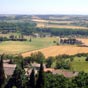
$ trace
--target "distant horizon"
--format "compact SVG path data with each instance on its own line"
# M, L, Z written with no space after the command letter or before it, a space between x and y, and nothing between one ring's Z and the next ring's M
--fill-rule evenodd
M82 1L78 0L1 0L0 3L0 14L24 14L28 15L33 14L62 14L77 15L88 15L88 0L80 0Z
M66 15L70 16L68 15L75 16L88 16L88 14L0 14L1 15L58 15L58 16L60 15L65 16L63 15L67 16Z

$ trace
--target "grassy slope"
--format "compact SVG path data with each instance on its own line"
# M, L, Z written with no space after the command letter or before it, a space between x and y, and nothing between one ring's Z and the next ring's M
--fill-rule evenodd
M85 58L87 57L75 57L73 62L72 63L72 70L79 71L81 71L88 72L88 62L85 61Z
M0 43L0 53L14 54L18 54L23 52L30 51L38 49L43 48L54 45L53 41L57 39L55 38L32 38L32 42L26 41L22 42L18 41L8 41Z

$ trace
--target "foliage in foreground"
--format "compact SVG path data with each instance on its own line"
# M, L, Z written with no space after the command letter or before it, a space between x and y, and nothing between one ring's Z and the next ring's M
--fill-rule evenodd
M4 58L2 54L0 62L1 67L0 65L0 73L3 73L1 74L0 75L0 81L1 85L3 85L6 87L1 86L3 87L0 87L1 88L16 88L14 87L19 88L88 88L88 73L80 72L78 75L78 76L71 78L65 78L63 75L53 74L49 72L44 73L46 72L44 72L43 64L40 65L40 69L38 73L39 74L35 74L35 69L33 69L30 75L26 76L25 74L24 65L23 61L19 61L20 64L16 65L18 66L16 67L14 72L12 76L6 79L5 78L3 67L3 58ZM62 56L59 56L59 58L57 56L57 61L60 57L61 58L63 57L64 59L68 57L69 56L65 56L66 55ZM52 63L52 59L51 62L49 59L48 63L50 61L50 66ZM20 58L22 58L21 56ZM6 80L6 84L5 82Z

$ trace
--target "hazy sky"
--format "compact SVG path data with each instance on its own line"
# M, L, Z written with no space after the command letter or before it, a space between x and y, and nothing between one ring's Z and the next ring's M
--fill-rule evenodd
M0 0L0 14L83 14L88 15L88 0Z

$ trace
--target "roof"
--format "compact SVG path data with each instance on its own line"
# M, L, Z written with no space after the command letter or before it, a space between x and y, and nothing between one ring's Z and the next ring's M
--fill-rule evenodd
M11 60L7 59L2 61L5 63L7 63Z
M30 68L25 68L25 75L30 76L31 72L32 72L32 68L28 69ZM37 74L38 70L34 69L35 74Z
M7 67L14 68L16 67L16 64L12 64L4 63L3 66L9 68Z
M44 68L44 72L49 72L47 71L53 72L55 70L52 68Z
M9 64L5 63L3 64L5 73L6 76L11 76L13 73L16 67L16 65L14 64Z
M74 77L78 75L78 72L74 72L66 70L57 69L49 68L45 68L44 71L47 72L49 71L53 73L51 74L56 74L63 75L65 77L69 78Z
M40 64L35 62L31 64L32 67L36 67L40 68ZM43 65L44 69L46 67L44 63Z
M65 70L55 70L51 73L55 74L59 74L64 76L65 77L69 78L74 77L78 75L78 72L73 72Z
M40 67L40 64L36 63L32 63L32 65L31 63L32 67Z

